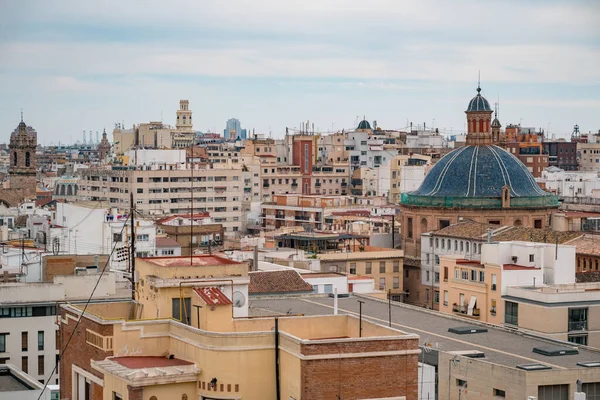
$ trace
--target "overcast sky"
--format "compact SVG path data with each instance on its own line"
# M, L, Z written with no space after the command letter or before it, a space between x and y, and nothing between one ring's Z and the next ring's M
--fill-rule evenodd
M543 128L560 136L571 132L576 122L584 132L600 130L600 0L578 1L531 0L497 1L305 0L135 1L26 0L0 2L0 142L6 141L18 123L21 107L27 123L35 127L41 144L81 140L81 130L111 131L117 121L126 125L160 119L174 126L178 99L189 99L197 130L222 132L227 118L238 117L244 127L281 138L286 127L295 128L308 119L323 131L353 128L359 115L387 129L404 128L411 122L456 132L464 131L466 105L475 94L479 70L483 92L492 106L499 99L501 124L514 123Z

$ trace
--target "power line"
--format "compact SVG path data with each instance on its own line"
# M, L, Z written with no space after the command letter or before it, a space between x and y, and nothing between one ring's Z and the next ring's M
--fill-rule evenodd
M111 257L116 247L116 242L112 249L108 259L101 271L89 297L85 304L81 314L78 319L75 326L64 347L59 355L59 363L63 358L64 354L66 351L90 303L98 286L103 275L109 263ZM45 383L43 388L37 400L40 400L46 389L52 376L57 372L58 363L56 363L53 369ZM122 234L124 229L127 225L125 223L120 233ZM130 217L128 215L127 219Z

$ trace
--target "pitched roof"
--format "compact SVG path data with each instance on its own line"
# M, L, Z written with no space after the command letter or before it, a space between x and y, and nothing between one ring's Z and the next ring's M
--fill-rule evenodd
M539 229L519 226L503 226L484 223L480 223L469 220L448 226L432 233L437 236L443 236L469 239L482 240L486 240L488 230L491 230L493 241L527 241L555 243L557 238L560 245L572 240L582 235L580 232L559 232L548 229Z
M576 247L576 253L594 256L600 256L600 236L588 235L580 235L580 236L566 243Z
M221 292L220 288L214 287L196 287L192 289L206 304L211 305L228 305L232 304L231 300Z
M294 270L283 270L281 271L262 271L250 272L249 275L250 281L248 290L250 294L288 293L307 292L313 292L313 287L309 284Z

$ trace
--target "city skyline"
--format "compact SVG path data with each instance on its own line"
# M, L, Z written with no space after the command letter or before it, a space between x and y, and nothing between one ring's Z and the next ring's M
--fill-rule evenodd
M544 129L560 138L570 134L575 123L585 132L599 130L600 124L594 111L600 107L600 35L595 23L600 15L600 6L589 2L510 2L510 7L465 1L453 4L431 1L415 4L386 1L348 4L340 1L323 3L310 1L294 6L259 0L251 5L234 1L226 12L215 5L178 2L163 6L156 3L123 6L113 2L85 6L77 2L33 2L3 6L6 18L0 29L0 50L6 59L0 67L0 127L4 143L19 121L19 111L23 107L25 121L39 130L41 143L78 141L83 129L112 130L114 123L124 121L126 126L157 119L174 126L178 99L189 99L197 131L221 132L223 123L233 114L250 130L280 138L287 128L300 128L300 121L310 120L322 132L353 129L358 116L377 121L383 129L402 129L411 124L432 126L447 132L464 132L465 101L474 95L480 70L483 93L491 103L500 101L500 122Z

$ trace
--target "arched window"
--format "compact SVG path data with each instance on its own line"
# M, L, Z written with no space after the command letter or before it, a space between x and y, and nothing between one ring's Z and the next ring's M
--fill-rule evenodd
M26 167L30 167L30 154L31 153L27 152L25 154L25 161Z
M68 196L72 196L73 194L73 185L67 185L67 194Z
M63 184L62 183L60 190L60 194L61 196L65 196L65 186L67 185Z
M13 165L16 166L17 166L17 152L14 152L13 159Z
M484 123L483 119L480 119L479 122L479 132L484 132Z

